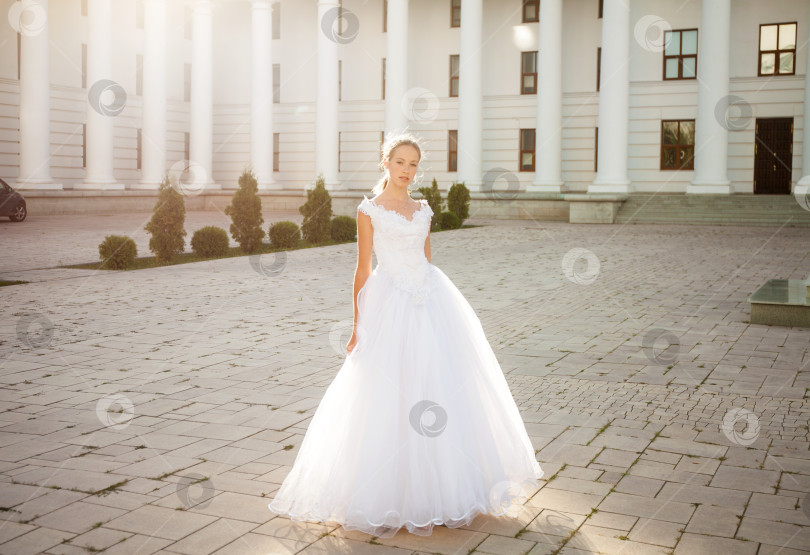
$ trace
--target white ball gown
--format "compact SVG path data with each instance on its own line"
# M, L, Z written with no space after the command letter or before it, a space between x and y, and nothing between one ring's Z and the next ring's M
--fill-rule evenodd
M521 504L538 489L542 471L502 371L473 308L445 273L428 261L423 250L433 212L424 199L411 220L364 197L358 208L371 217L377 265L358 293L357 342L326 391L310 423L292 467L268 508L295 521L331 522L378 537L392 537L403 527L413 534L430 535L435 524L454 528L470 524L478 514L503 515L515 504Z

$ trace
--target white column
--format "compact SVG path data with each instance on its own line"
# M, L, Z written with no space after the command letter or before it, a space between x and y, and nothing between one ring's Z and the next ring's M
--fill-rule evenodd
M143 76L143 115L141 152L142 156L142 175L140 183L131 185L132 189L157 189L166 174L166 121L167 117L166 84L166 13L165 0L144 0L144 28L145 42Z
M535 178L533 184L528 187L529 192L562 192L563 184L561 173L562 85L562 0L543 0L540 4L539 28L538 77L535 158Z
M390 135L406 131L409 124L407 114L402 107L402 102L407 93L408 72L407 67L408 27L409 5L408 0L389 0L387 9L386 38L385 105L385 141Z
M212 42L213 4L212 0L195 0L193 10L192 63L191 73L190 140L190 161L199 171L194 172L194 187L201 189L221 189L220 185L214 183L212 175L213 127L213 77L212 64L213 46ZM234 183L234 188L239 186Z
M337 171L338 159L338 68L337 42L335 35L338 23L336 19L338 0L318 0L317 62L318 72L316 107L316 127L315 178L322 173L328 190L340 184Z
M481 190L482 182L482 13L482 0L462 0L460 28L458 127L457 157L458 181L463 181L470 191L476 192Z
M18 189L61 189L62 185L54 182L50 173L50 102L49 55L48 0L36 0L19 18L31 17L33 27L25 29L21 28L17 31L21 32L19 117L20 139L20 161L19 176L15 185Z
M802 150L802 176L795 188L795 193L810 194L810 52L805 50L806 63L805 76L805 89L804 94L803 117Z
M627 0L604 0L603 7L602 40L598 124L600 131L598 139L598 170L595 180L588 188L588 193L629 193L631 189L627 171L627 157L629 106L629 6Z
M253 0L252 7L251 114L251 162L260 190L275 188L273 169L273 119L272 30L272 12L270 0Z
M117 183L114 177L113 123L126 96L123 88L111 80L112 25L111 10L111 0L88 0L87 84L88 96L86 131L86 175L84 182L74 185L74 189L124 189L123 184Z
M698 52L701 57L698 67L697 84L698 88L697 115L695 123L695 148L694 161L695 175L693 181L687 185L686 194L697 193L724 194L732 193L727 173L728 161L728 130L715 114L719 104L728 102L729 86L730 16L730 0L704 0L701 5L701 29L707 30L699 33L699 45Z

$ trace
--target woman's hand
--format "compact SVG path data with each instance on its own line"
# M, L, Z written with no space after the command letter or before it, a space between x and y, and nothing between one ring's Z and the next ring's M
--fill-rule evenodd
M353 328L353 332L351 337L349 341L346 346L347 352L347 354L352 352L355 347L356 347L357 339L356 332L356 328Z

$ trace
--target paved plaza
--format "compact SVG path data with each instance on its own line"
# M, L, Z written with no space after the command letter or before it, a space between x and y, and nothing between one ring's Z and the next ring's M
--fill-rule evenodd
M144 227L149 213L111 216L32 216L23 224L0 223L4 250L0 279L24 279L32 283L0 288L5 309L0 346L0 551L5 554L208 554L324 553L401 554L698 554L787 555L810 552L810 329L750 325L747 297L769 278L802 279L810 274L810 230L801 228L665 225L581 225L527 220L475 221L482 226L432 234L432 261L452 279L475 309L500 362L545 474L532 498L505 517L478 516L468 528L437 527L429 538L401 531L391 539L377 539L330 524L294 523L266 507L291 467L315 409L342 364L352 316L351 290L356 254L355 243L292 251L283 256L242 257L128 272L52 269L59 263L93 262L104 234L121 233L136 237L140 256L149 255ZM218 211L187 214L188 243L194 230L209 224L228 228L229 221ZM301 218L271 213L265 221Z

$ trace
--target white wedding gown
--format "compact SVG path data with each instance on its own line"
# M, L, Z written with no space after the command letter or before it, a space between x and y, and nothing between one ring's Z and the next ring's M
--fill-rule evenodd
M358 294L358 342L326 391L312 419L292 467L268 508L295 521L331 522L378 537L392 537L403 526L413 534L430 535L435 524L456 527L470 524L478 514L504 515L515 503L521 504L538 489L542 471L502 371L473 308L447 276L425 258L424 246L433 213L425 199L411 221L401 214L378 205L365 197L357 208L372 217L373 247L378 263Z

